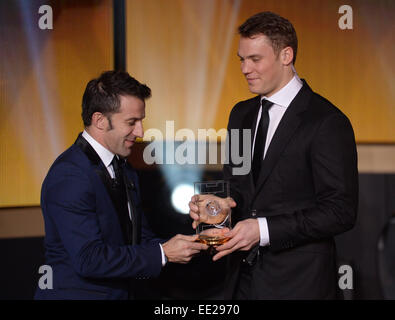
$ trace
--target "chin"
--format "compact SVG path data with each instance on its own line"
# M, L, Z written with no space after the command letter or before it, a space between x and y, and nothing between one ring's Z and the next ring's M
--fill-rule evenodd
M124 150L121 150L118 152L116 154L123 158L127 158L131 153L131 150L127 150L123 149Z
M260 95L264 95L261 90L257 89L250 88L250 92L254 94Z
M129 155L130 157L131 152L130 148L128 151L124 152L124 155L123 153L122 157L127 158Z
M255 94L262 95L264 90L261 90L263 89L256 87L258 86L249 86L249 89L251 93Z

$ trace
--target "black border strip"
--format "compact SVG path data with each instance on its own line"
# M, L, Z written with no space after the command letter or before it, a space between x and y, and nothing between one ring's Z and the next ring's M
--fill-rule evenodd
M126 27L125 4L125 0L113 0L113 20L114 42L114 70L126 71Z

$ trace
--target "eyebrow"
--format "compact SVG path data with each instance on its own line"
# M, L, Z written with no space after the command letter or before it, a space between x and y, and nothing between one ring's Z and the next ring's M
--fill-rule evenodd
M137 120L141 120L145 118L145 115L142 115L144 116L140 118L134 117L130 117L132 118L125 119L125 121Z
M241 59L255 58L257 57L261 58L262 56L263 55L256 54L250 55L246 57L243 57L239 55L241 54L237 53L237 56Z

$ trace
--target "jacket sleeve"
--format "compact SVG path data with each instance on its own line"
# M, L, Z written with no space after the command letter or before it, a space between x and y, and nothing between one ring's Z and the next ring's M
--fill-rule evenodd
M131 246L130 245L120 246L105 243L102 238L101 231L96 212L96 195L93 189L92 183L86 173L79 167L71 163L61 163L52 169L42 190L42 207L45 219L49 219L55 226L64 248L70 257L73 268L80 275L84 277L102 278L125 277L153 277L159 275L161 268L161 254L159 245L151 243Z
M267 218L270 240L269 250L275 251L290 248L313 241L331 237L351 229L355 224L358 202L358 178L356 145L353 130L349 121L341 112L332 114L323 121L319 127L311 145L310 156L311 167L314 183L316 204L312 208Z

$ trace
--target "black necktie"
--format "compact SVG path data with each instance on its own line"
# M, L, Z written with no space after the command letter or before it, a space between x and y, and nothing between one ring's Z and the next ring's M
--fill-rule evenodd
M121 160L115 155L111 163L113 167L115 175L115 180L116 184L123 184L122 164L122 160Z
M124 169L125 164L125 160L118 159L115 155L111 163L113 167L115 175L115 181L114 188L116 189L117 197L117 208L120 212L119 213L121 228L123 231L125 240L127 244L132 244L132 233L133 228L131 220L129 216L129 211L128 207L129 199L127 192L128 192L125 182ZM133 204L130 204L131 209Z
M265 99L262 102L262 111L260 121L257 130L255 141L253 158L252 167L252 171L254 183L256 185L260 172L262 164L265 147L266 138L269 125L269 110L273 103Z

